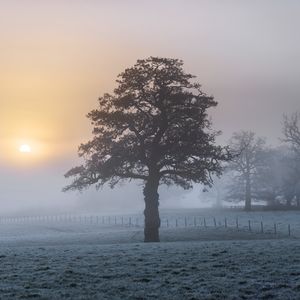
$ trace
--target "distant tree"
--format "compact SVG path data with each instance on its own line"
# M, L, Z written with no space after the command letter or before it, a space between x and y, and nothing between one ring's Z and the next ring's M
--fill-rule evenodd
M273 207L283 204L290 208L294 203L299 207L299 199L300 169L300 161L295 158L295 154L286 147L279 147L281 148L266 149L262 152L261 163L254 174L252 188L254 198L258 200L262 200L266 201L268 206Z
M299 191L300 183L300 157L292 151L286 151L284 156L281 162L281 172L282 176L281 183L282 195L285 201L286 206L290 207L296 202L297 207L300 207L300 189Z
M150 57L144 60L138 60L136 64L119 75L117 82L118 86L112 94L105 94L99 98L99 108L88 113L88 118L92 120L94 138L90 141L79 146L79 155L84 158L85 164L74 168L67 172L66 177L75 177L74 181L63 190L81 190L91 185L95 184L99 187L107 183L113 188L119 181L136 179L144 181L145 219L144 242L159 242L159 233L160 221L158 208L159 204L158 188L160 184L178 185L186 189L191 188L193 183L201 183L205 185L212 185L212 174L221 175L221 162L230 158L228 151L224 148L215 144L215 138L219 133L211 129L211 122L208 117L207 110L217 105L212 96L207 96L200 88L199 84L193 82L193 76L182 71L183 62L176 59Z
M284 115L283 128L283 132L284 136L283 141L289 144L294 152L298 155L300 156L300 112L296 112L290 116Z
M285 166L284 159L285 151L280 148L270 148L268 149L263 149L259 155L260 157L260 162L256 169L256 171L253 175L253 184L252 188L253 192L253 195L256 200L262 200L266 201L267 205L271 207L276 207L279 203L279 199L283 194L283 178L285 175Z
M254 132L249 131L242 131L234 133L230 141L230 148L233 154L232 160L229 164L228 169L231 170L232 182L227 189L229 190L227 198L230 200L245 200L245 211L251 211L252 198L254 198L253 185L254 177L258 170L262 164L262 153L264 150L266 142L264 138L256 137Z
M289 145L292 152L285 159L287 167L287 175L284 179L284 190L286 194L287 205L291 205L294 198L295 198L297 207L300 207L300 113L296 112L289 116L284 115L283 128L283 133L284 137L282 140Z

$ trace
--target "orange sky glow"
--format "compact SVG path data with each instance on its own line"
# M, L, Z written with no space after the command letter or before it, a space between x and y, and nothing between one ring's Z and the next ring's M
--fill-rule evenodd
M300 24L300 5L298 1L225 1L178 1L144 1L130 0L126 1L64 0L21 0L0 0L0 188L3 192L3 201L18 196L5 180L8 169L12 172L11 181L22 182L23 178L19 178L18 170L40 168L48 185L52 182L58 199L62 188L65 184L63 173L79 161L76 153L78 145L91 137L91 127L85 114L97 106L97 98L106 92L112 92L118 74L135 63L137 59L152 56L172 57L184 60L186 71L196 75L206 93L214 95L220 105L212 112L214 127L223 131L222 142L226 142L233 132L240 129L252 130L263 136L269 137L271 142L276 144L281 134L282 114L300 110L300 58L300 40L298 31ZM25 156L18 150L21 144L28 144L32 149L31 155ZM33 186L31 193L35 195Z

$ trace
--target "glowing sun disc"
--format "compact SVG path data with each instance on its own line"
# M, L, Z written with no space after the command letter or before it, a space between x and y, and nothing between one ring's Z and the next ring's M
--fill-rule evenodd
M19 151L22 153L30 153L31 151L31 147L29 145L25 144L24 144L20 146Z

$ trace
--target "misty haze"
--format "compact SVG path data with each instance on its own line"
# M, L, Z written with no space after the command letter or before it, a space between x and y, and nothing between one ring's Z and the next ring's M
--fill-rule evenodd
M300 25L300 4L296 1L207 1L136 1L68 1L0 0L0 121L0 263L0 299L261 299L300 299L300 40L298 32Z

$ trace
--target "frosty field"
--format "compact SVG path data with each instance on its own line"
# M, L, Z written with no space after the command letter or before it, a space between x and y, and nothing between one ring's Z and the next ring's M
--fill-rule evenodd
M16 224L0 224L0 299L154 299L300 299L300 264L299 213L253 213L251 221L264 219L264 223L272 225L274 221L283 225L289 223L293 224L294 231L291 237L286 234L275 234L270 231L262 234L257 231L250 232L245 229L236 230L233 225L229 228L208 226L184 227L162 227L161 232L161 244L143 244L143 228L114 225L43 222ZM247 220L249 216L239 213L240 220ZM220 213L216 218L223 220L225 216ZM227 214L229 222L236 216ZM173 218L180 218L173 213Z

